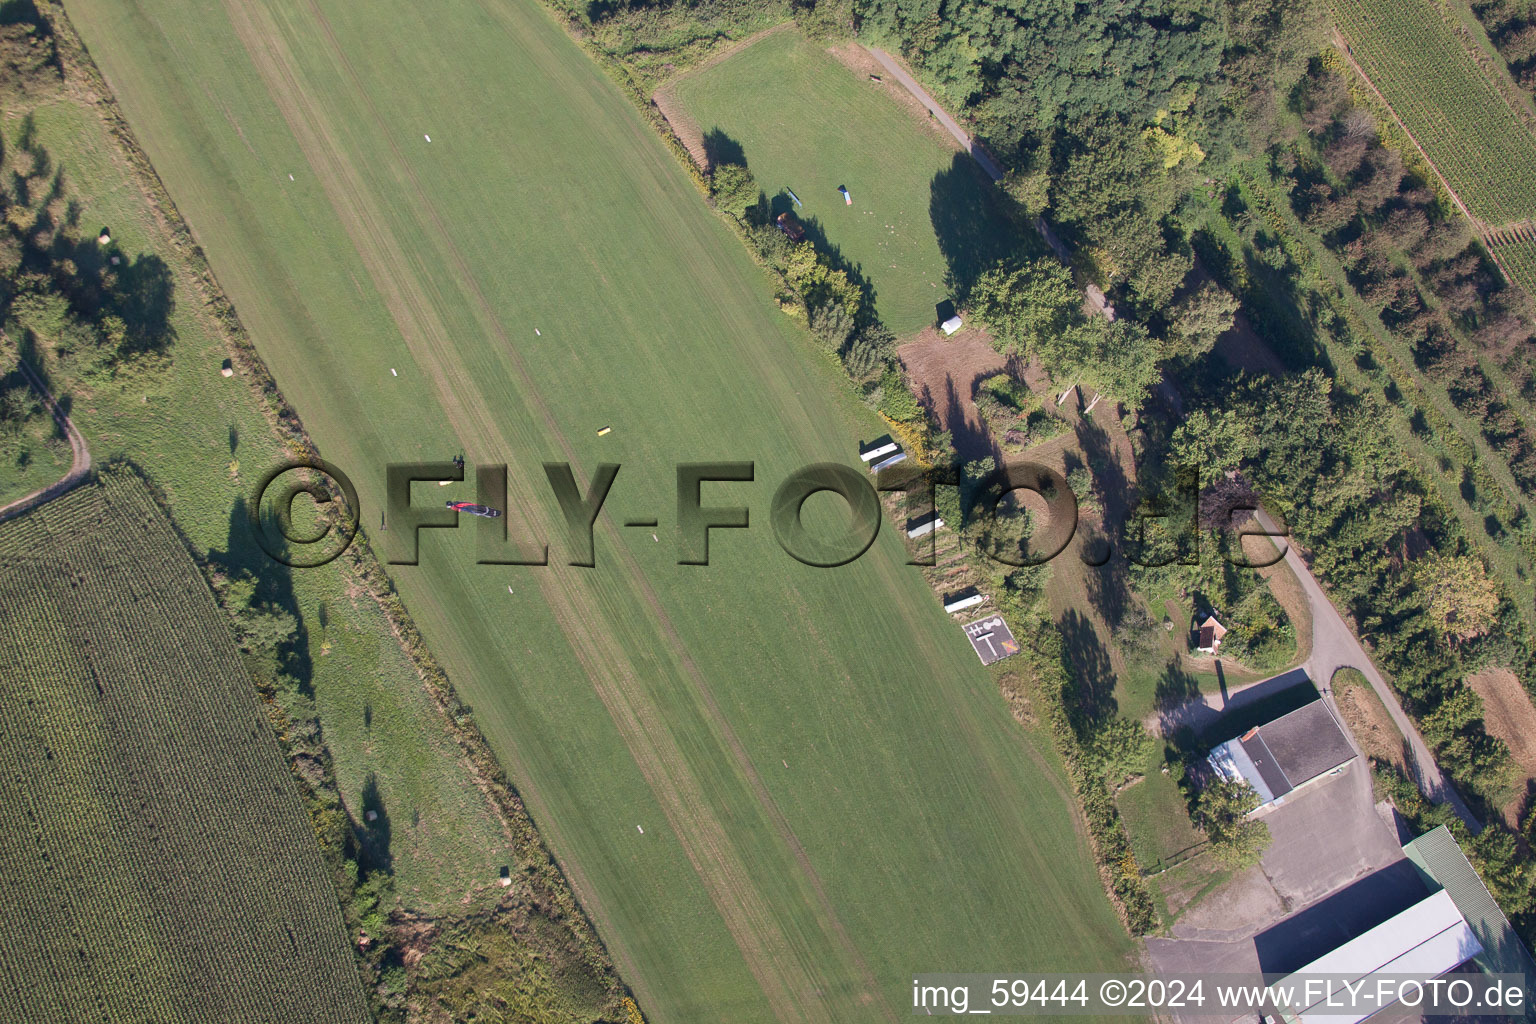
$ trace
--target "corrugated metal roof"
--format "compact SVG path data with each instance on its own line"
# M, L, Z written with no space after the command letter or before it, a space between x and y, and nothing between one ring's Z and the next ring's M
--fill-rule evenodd
M1527 978L1527 1019L1536 1019L1536 1008L1532 1004L1536 994L1536 963L1447 828L1442 825L1405 845L1404 852L1430 883L1439 885L1455 904L1484 949L1475 960L1490 973L1520 973Z
M1224 779L1233 782L1246 782L1257 792L1261 806L1266 805L1274 800L1276 795L1270 791L1262 775L1254 765L1239 740L1231 740L1214 748L1208 761Z
M1352 981L1375 974L1410 974L1434 977L1451 970L1481 952L1481 945L1449 894L1442 890L1428 897L1300 969L1279 983L1301 982L1307 976L1339 975ZM1362 1008L1357 1016L1340 1015L1337 1008L1325 1006L1330 995L1320 993L1316 1003L1295 1015L1304 1024L1355 1024L1378 1011L1376 1007ZM1342 981L1335 985L1330 978L1326 988L1335 993L1344 987Z

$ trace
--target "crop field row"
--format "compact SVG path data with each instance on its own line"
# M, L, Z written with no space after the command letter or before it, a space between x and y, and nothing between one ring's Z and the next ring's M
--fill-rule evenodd
M220 611L196 567L136 476L117 471L0 529L0 859L6 867L0 910L8 950L0 963L0 1012L7 1021L200 1022L363 1022L369 1014L333 890L310 823Z
M369 533L379 524L385 463L464 454L469 464L507 464L511 529L550 541L549 566L477 565L471 529L424 531L419 565L390 567L403 601L515 783L646 1013L662 1021L868 1021L902 1014L914 964L941 971L990 961L1000 948L1043 969L1113 969L1131 946L1104 895L1051 750L1034 746L888 526L863 558L837 570L810 569L784 554L767 520L773 491L796 469L819 460L855 465L857 445L886 428L848 394L843 372L773 302L773 286L627 99L535 0L482 0L442 6L390 0L365 7L333 0L68 0L69 13L261 353L322 453L355 481ZM704 504L748 506L750 529L712 532L709 566L678 565L677 463L752 459L753 481L705 484ZM599 462L623 466L597 524L594 568L572 567L541 461L567 462L584 488ZM471 481L430 497L474 497ZM624 530L631 516L657 519L652 529Z
M1531 294L1536 295L1536 240L1528 239L1522 239L1495 246L1493 252L1514 282Z
M1491 228L1531 218L1536 212L1536 137L1454 30L1451 13L1433 0L1335 0L1332 10L1352 56L1384 96L1474 216Z

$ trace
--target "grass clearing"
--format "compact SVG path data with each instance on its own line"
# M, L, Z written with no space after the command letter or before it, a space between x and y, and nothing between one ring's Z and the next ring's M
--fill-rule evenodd
M874 288L877 311L892 330L902 335L935 322L935 305L951 295L953 277L966 281L1000 255L1001 232L988 230L995 190L969 157L912 122L912 114L886 92L902 88L892 79L878 84L858 77L820 45L791 29L771 33L724 59L676 79L664 87L709 140L712 131L724 134L714 145L729 157L734 146L771 200L783 189L792 189L805 205L793 209L820 251L837 254ZM774 213L793 208L787 195L775 199ZM848 187L854 203L846 205L837 188Z
M772 304L770 286L650 130L541 8L523 1L427 9L398 0L364 10L340 3L205 6L185 0L77 1L68 8L274 373L326 455L351 473L372 529L387 461L418 458L508 462L514 484L509 520L552 538L541 459L569 460L583 482L600 459L624 465L598 530L596 569L477 567L471 538L438 530L423 538L421 565L393 571L405 601L514 778L645 1007L663 1020L865 1019L898 1012L913 963L959 969L1004 946L1044 970L1120 964L1131 946L1108 906L1070 813L998 693L889 530L859 563L832 572L801 567L781 551L763 522L772 490L796 466L828 458L852 464L855 439L879 432L871 414L846 401L838 372ZM706 485L706 502L749 504L755 529L714 535L709 568L677 566L670 528L676 497L674 461L756 459L756 483ZM613 523L661 513L663 544Z
M1205 836L1191 824L1185 800L1176 783L1161 771L1161 753L1142 779L1122 789L1117 796L1117 805L1125 821L1138 862L1144 872L1158 871L1184 859L1205 842Z
M366 1022L371 1019L336 896L303 803L208 585L138 476L119 470L0 527L0 845L7 881L0 891L7 969L0 999L7 1020Z

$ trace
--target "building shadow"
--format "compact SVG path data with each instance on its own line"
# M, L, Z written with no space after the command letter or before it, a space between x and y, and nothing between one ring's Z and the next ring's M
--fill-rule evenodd
M1170 703L1160 707L1159 719L1161 730L1165 736L1184 733L1202 749L1242 734L1248 730L1320 699L1320 694L1303 669L1296 669L1230 693L1220 709L1212 707L1200 698L1197 686L1191 685L1190 699L1175 703L1177 681L1169 680L1167 691ZM1164 683L1160 679L1158 692L1163 693Z
M1254 941L1261 969L1264 973L1289 974L1421 901L1429 894L1420 874L1406 857L1362 878L1255 936Z

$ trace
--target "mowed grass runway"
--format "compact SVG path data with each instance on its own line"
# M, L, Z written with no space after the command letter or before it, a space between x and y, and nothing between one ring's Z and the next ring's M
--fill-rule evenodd
M833 247L873 285L878 313L895 332L905 334L935 322L935 305L950 296L951 271L966 281L1003 253L1001 233L990 229L986 218L994 189L970 158L914 123L914 115L892 97L903 89L889 74L880 85L842 64L821 45L792 29L769 34L722 61L682 76L667 87L704 135L717 131L736 144L762 190L771 198L788 188L804 203L794 210L820 248ZM836 189L846 184L854 201L849 206ZM792 200L779 196L774 210L790 209Z
M658 1021L864 1021L902 1016L912 970L1106 969L1131 949L1100 889L1053 758L1032 746L888 529L859 563L833 571L805 568L779 550L766 521L772 491L794 467L829 458L851 464L855 442L880 431L872 416L846 398L835 369L772 304L769 284L619 93L536 3L494 0L427 7L396 0L361 6L326 0L72 0L68 9L264 355L327 457L347 469L363 496L364 524L376 538L385 462L450 457L509 464L512 528L551 539L549 568L476 566L473 531L423 531L420 566L392 570L405 600L507 766L647 1011ZM713 534L709 568L675 565L676 462L754 459L755 482L705 485L704 504L749 505L753 528ZM541 461L570 461L583 487L599 461L623 464L597 529L597 568L568 567ZM417 486L419 505L474 493L465 487ZM642 514L661 517L656 532L619 525Z

